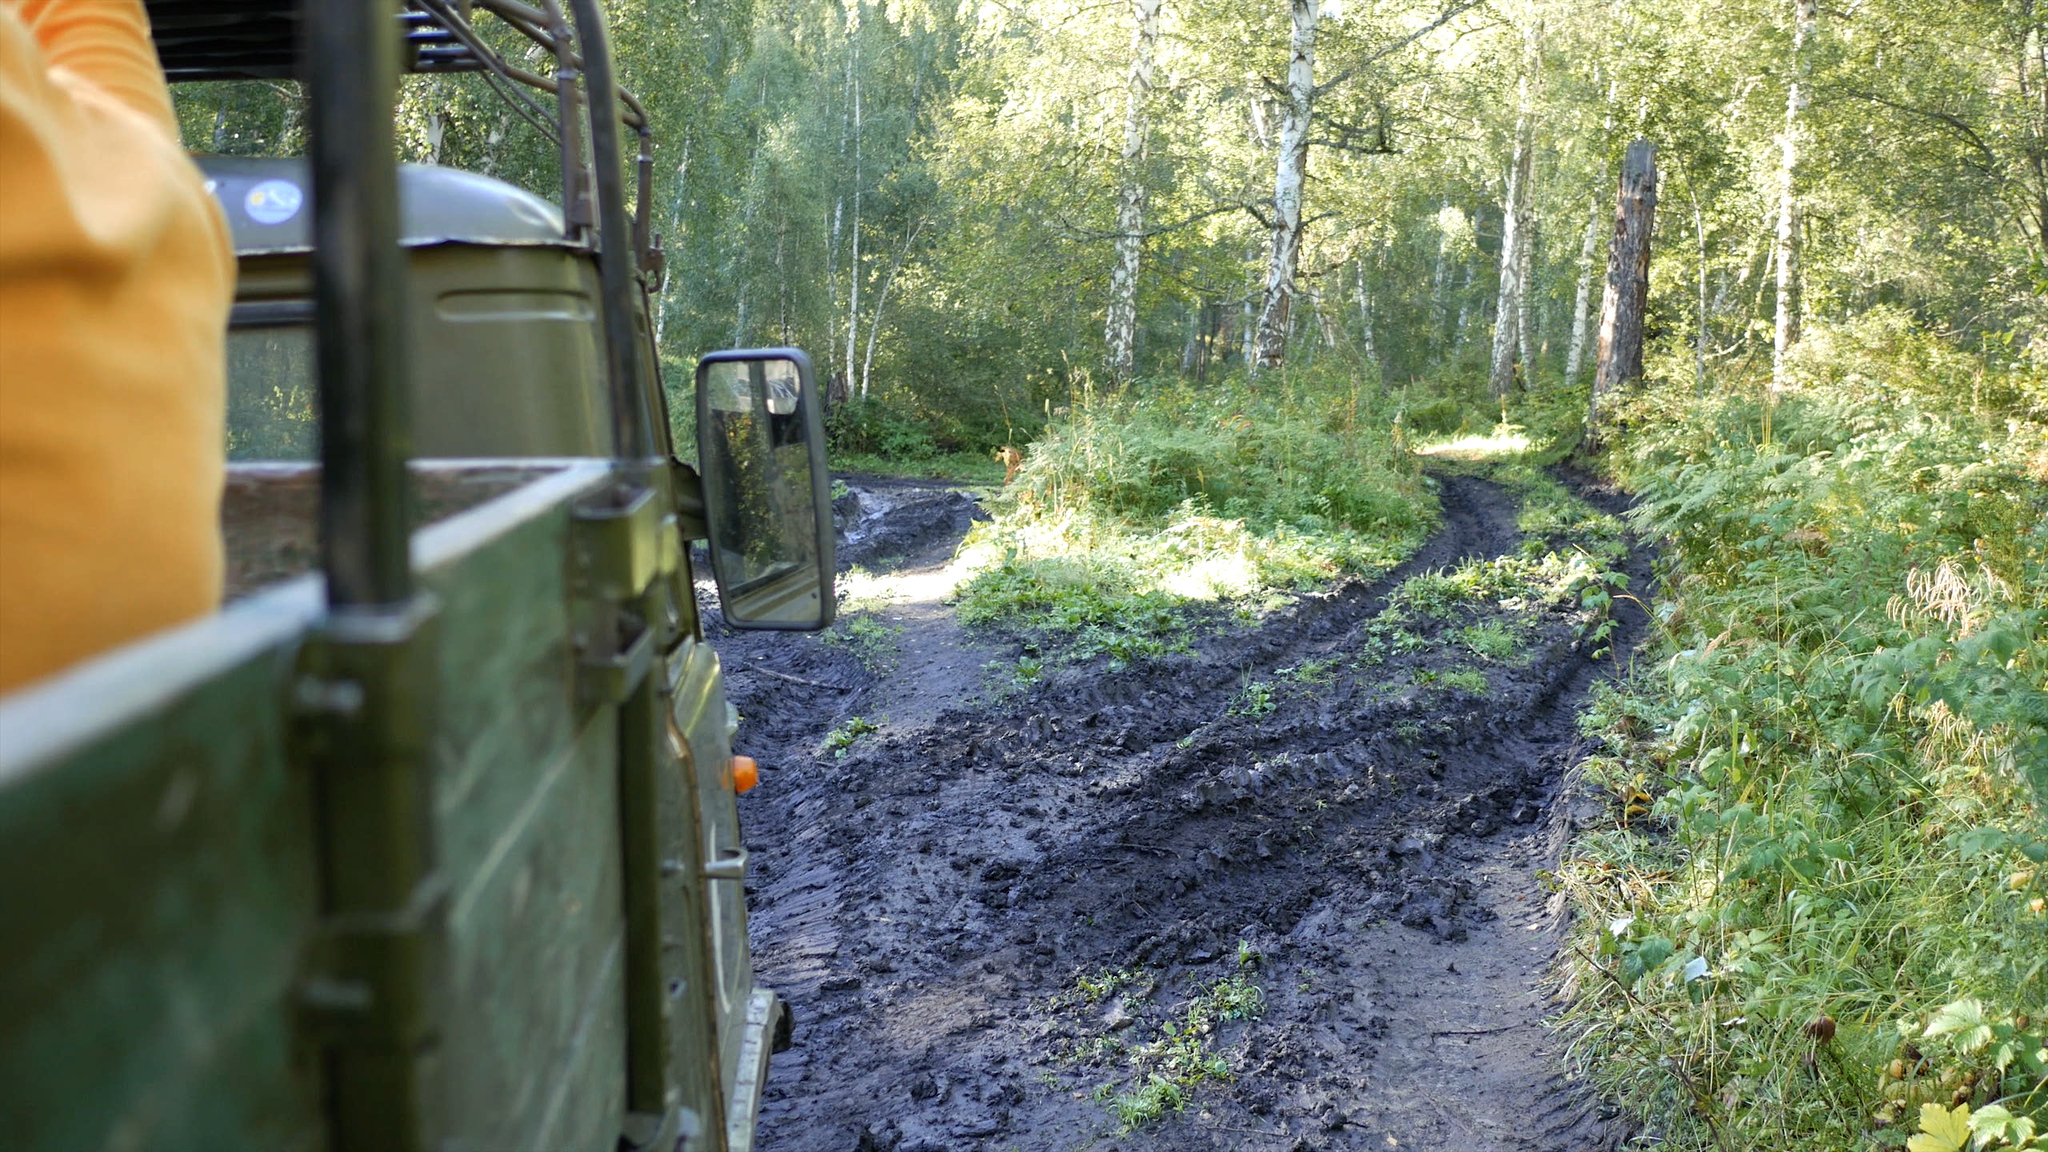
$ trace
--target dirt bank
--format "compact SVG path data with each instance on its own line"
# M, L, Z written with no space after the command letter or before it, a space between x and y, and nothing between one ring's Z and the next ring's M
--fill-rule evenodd
M1016 646L964 636L941 601L941 570L973 507L957 491L855 485L855 496L899 520L863 538L859 508L847 509L865 564L888 571L895 597L874 614L891 639L868 649L791 636L720 635L743 722L737 743L771 769L742 810L754 866L753 934L758 968L797 1009L796 1048L775 1058L761 1129L767 1152L1095 1149L1585 1149L1615 1146L1623 1134L1560 1079L1538 983L1556 940L1555 912L1535 878L1570 833L1572 803L1557 800L1577 750L1572 716L1592 683L1622 657L1590 658L1566 613L1536 609L1513 621L1523 652L1480 664L1451 642L1451 621L1389 635L1374 619L1386 592L1408 574L1516 549L1513 499L1484 480L1443 476L1444 530L1402 569L1371 586L1354 581L1305 598L1251 626L1212 631L1188 654L1125 670L1059 669L1024 691L982 667L1015 660ZM858 714L879 727L834 753L824 738ZM1627 652L1642 621L1625 611L1614 652Z

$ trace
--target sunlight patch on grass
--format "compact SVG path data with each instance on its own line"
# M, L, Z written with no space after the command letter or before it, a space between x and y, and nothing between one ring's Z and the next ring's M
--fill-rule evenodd
M1518 456L1530 450L1531 442L1519 425L1500 425L1487 435L1470 434L1450 439L1421 442L1414 450L1417 455L1441 459L1468 461L1496 460Z

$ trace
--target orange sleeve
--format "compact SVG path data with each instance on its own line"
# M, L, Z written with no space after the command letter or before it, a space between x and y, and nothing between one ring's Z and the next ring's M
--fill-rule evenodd
M234 286L233 254L223 216L176 137L174 116L138 0L0 0L0 690L39 678L98 651L205 613L219 602L222 563L218 511L224 469L225 329Z
M0 0L16 11L39 47L54 81L65 86L80 80L156 121L175 138L178 129L141 0Z

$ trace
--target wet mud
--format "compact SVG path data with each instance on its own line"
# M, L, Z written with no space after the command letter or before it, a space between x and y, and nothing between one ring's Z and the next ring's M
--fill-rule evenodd
M1564 610L1522 614L1523 654L1484 665L1485 691L1443 684L1438 673L1475 663L1425 621L1391 649L1372 619L1405 576L1517 549L1514 499L1482 479L1442 476L1443 529L1408 563L1378 582L1353 581L1304 597L1246 627L1216 621L1185 654L1126 668L1060 668L1025 690L993 672L1022 651L1015 640L963 634L933 588L975 507L960 490L853 482L841 522L862 565L902 575L908 595L878 613L901 632L894 660L870 667L848 648L801 636L716 632L742 721L736 744L770 771L743 801L757 970L795 1007L795 1047L774 1059L759 1134L766 1152L1232 1149L1578 1150L1618 1147L1629 1131L1564 1079L1542 979L1559 940L1562 910L1537 880L1594 802L1574 791L1575 714L1596 679L1614 674L1644 626L1640 612L1624 605L1610 651L1597 660ZM825 736L853 716L884 718L845 749L826 750Z

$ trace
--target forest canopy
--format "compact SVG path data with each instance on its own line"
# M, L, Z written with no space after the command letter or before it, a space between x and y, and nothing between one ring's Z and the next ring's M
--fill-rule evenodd
M1837 8L1794 0L1574 5L1538 0L1339 0L996 4L615 0L609 7L625 79L657 121L657 218L673 269L656 317L664 360L676 370L707 348L799 344L858 401L840 420L840 436L861 451L986 450L1028 436L1077 389L1329 363L1373 384L1543 396L1588 386L1621 150L1638 137L1656 145L1659 202L1646 327L1653 373L1726 383L1818 371L1798 347L1898 330L1963 375L2040 376L2048 311L2048 57L2033 0L1862 0ZM476 168L551 194L557 181L550 148L471 76L413 79L400 107L406 157ZM201 151L290 154L303 146L302 108L290 84L192 87L179 102L189 144Z

